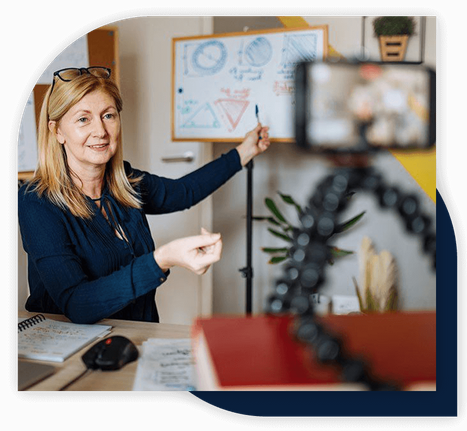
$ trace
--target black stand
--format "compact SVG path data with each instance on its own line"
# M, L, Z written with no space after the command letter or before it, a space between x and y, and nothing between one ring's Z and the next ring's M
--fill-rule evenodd
M246 165L247 169L247 206L246 210L247 232L247 245L246 250L247 262L246 267L239 269L245 279L246 277L246 315L251 315L252 311L252 280L253 276L252 259L252 228L253 216L252 212L253 200L252 192L253 184L253 166L254 168L253 159Z

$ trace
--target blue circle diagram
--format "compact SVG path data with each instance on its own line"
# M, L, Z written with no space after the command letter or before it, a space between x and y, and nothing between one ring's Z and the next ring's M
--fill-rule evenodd
M272 47L269 41L264 37L258 37L249 44L245 50L245 59L250 65L258 67L263 66L271 60L272 56Z
M227 51L224 44L216 40L214 40L200 44L192 55L192 64L194 69L201 75L212 75L218 73L225 65L227 57Z

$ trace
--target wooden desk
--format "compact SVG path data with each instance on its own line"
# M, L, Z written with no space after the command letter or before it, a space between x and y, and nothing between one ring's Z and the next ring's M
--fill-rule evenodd
M131 339L141 352L141 344L149 338L190 338L190 326L170 324L127 321L122 320L105 319L97 323L112 326L111 336L116 335L121 335ZM66 389L72 391L121 391L132 390L135 375L137 367L137 360L116 371L107 371L95 370L85 376ZM57 368L55 373L51 376L28 389L34 391L56 391L81 374L86 368L81 359L82 354L100 340L96 340L66 360L62 363L40 361L40 363L49 364ZM52 320L69 321L65 316L53 314L42 313L46 317ZM39 313L19 312L17 317L30 317Z

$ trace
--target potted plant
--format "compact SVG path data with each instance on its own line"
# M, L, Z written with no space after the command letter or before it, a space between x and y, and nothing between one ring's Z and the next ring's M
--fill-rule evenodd
M267 197L265 200L265 205L272 215L268 216L257 216L253 217L254 220L267 222L272 226L267 229L272 235L283 240L288 244L283 247L263 247L262 251L272 256L268 263L273 264L277 264L285 261L291 257L290 253L293 240L292 236L293 232L296 227L292 225L278 208L273 199ZM353 253L354 251L344 250L332 245L328 245L331 257L328 261L329 264L333 264L335 258L346 256ZM347 230L356 224L363 216L365 212L359 214L344 222L338 226L335 233L341 233ZM277 192L284 203L293 206L299 217L303 212L301 206L289 195ZM347 197L349 200L355 192L350 192Z
M376 18L373 22L373 26L375 34L379 39L380 52L382 61L402 61L404 60L407 47L408 38L415 33L415 22L413 17L401 16L385 16Z

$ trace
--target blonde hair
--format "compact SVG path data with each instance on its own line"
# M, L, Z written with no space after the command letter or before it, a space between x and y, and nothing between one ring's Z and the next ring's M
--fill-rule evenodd
M87 219L91 218L94 212L86 197L73 180L71 171L68 165L64 146L60 144L48 126L49 121L55 121L57 125L65 114L86 95L97 90L102 91L114 99L119 116L122 109L122 99L117 85L110 79L101 78L88 74L84 74L68 82L63 82L57 76L52 95L50 87L46 93L42 105L39 121L38 134L38 165L29 187L41 197L44 193L51 202L63 209L68 209L75 216ZM119 138L116 154L107 162L105 177L110 194L121 204L128 207L141 208L141 202L137 193L133 188L142 178L127 177L124 169L122 145Z

